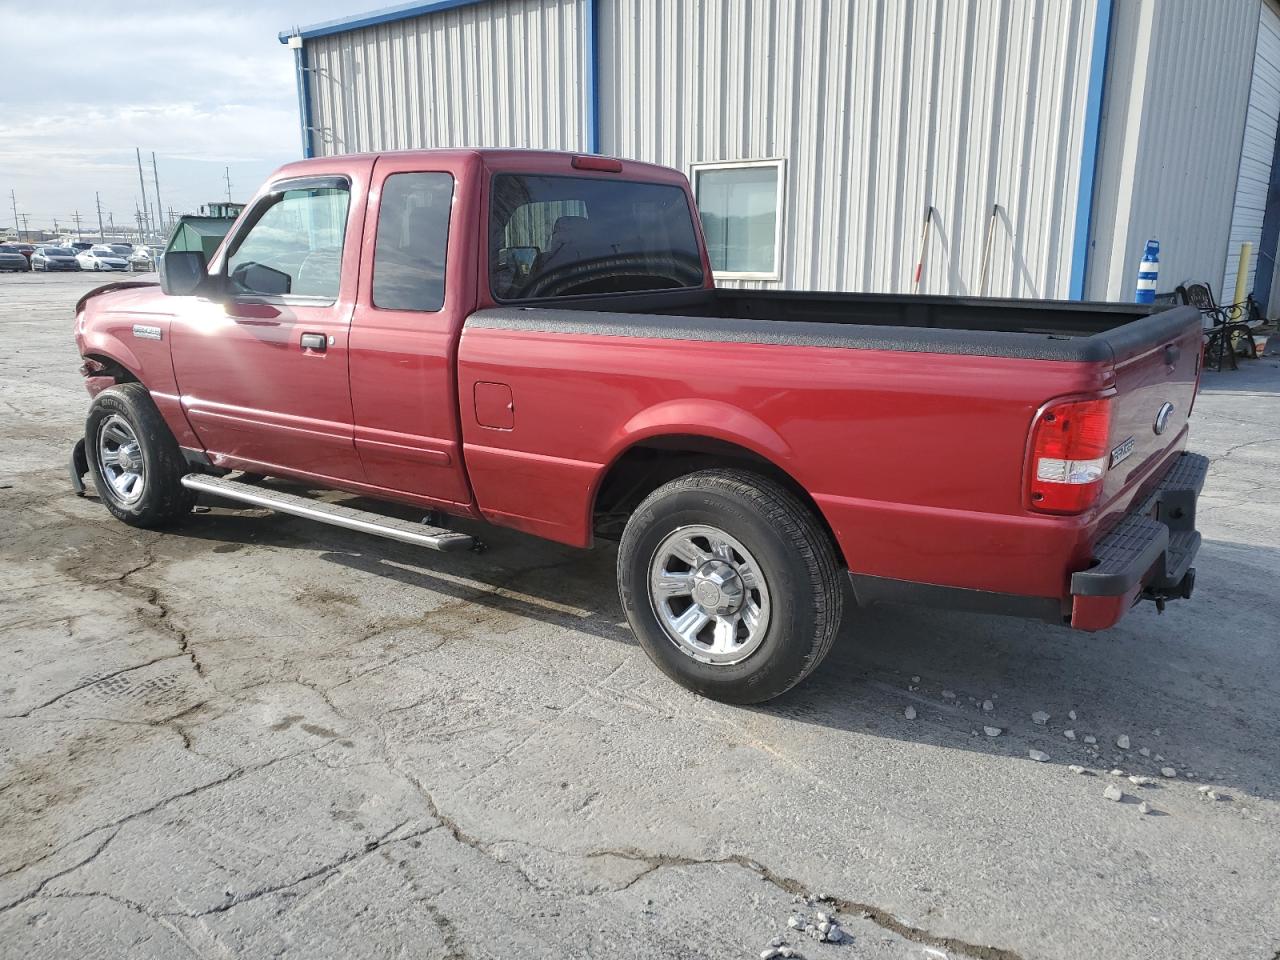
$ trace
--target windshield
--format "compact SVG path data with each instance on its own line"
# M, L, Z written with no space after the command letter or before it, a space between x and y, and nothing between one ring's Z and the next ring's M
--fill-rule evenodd
M493 296L502 300L614 293L702 286L704 281L701 258L686 193L677 186L580 177L499 175L494 178L490 214L490 273Z
M71 249L56 247L52 247L48 248L44 248L43 253L47 256L70 256L74 253Z
M121 255L127 256L133 252L133 249L131 245L123 244L110 244L110 250Z

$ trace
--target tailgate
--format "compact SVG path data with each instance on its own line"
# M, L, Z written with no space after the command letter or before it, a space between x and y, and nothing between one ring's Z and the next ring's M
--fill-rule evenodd
M1112 402L1111 453L1101 499L1101 516L1125 510L1161 466L1166 466L1172 453L1185 445L1188 419L1194 400L1200 366L1202 331L1200 315L1193 307L1174 307L1166 313L1158 341L1140 342L1120 327L1110 339L1115 353L1115 395Z

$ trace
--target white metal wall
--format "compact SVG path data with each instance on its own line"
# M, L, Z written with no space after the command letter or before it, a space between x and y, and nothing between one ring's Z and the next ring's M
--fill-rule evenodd
M496 0L306 41L315 155L431 147L480 146L582 149L585 141L584 46L584 10L581 0Z
M1261 6L1236 190L1226 254L1226 265L1221 287L1223 303L1233 298L1239 267L1239 256L1242 242L1252 242L1252 254L1244 288L1245 293L1252 291L1257 270L1263 222L1268 194L1280 112L1280 14L1265 2Z
M1090 299L1133 300L1137 270L1147 239L1161 240L1160 292L1168 292L1187 279L1217 283L1223 277L1259 15L1259 0L1116 0L1105 96L1086 294Z
M1085 108L1097 0L919 0L602 0L600 34L602 151L688 169L693 162L786 157L787 181L781 287L903 292L910 290L926 204L937 208L921 289L926 292L1051 297L1068 296ZM987 288L979 290L983 244L993 204L998 205Z

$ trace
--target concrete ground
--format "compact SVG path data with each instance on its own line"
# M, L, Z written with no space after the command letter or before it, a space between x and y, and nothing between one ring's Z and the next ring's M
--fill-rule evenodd
M809 958L1280 958L1280 671L1280 600L1280 364L1268 359L1204 379L1191 444L1216 460L1202 501L1198 596L1159 615L1149 603L1102 635L976 615L887 607L848 613L838 646L814 678L769 706L744 710L698 699L660 676L629 636L615 596L612 548L581 552L494 530L485 556L441 555L264 512L213 509L164 534L119 525L96 500L71 496L64 464L87 407L71 333L72 306L92 276L0 276L0 822L0 955L6 957L243 956L753 958L783 934ZM820 944L786 928L793 911L836 913L853 942ZM1124 790L1122 803L1103 799L1109 784ZM826 906L794 901L825 892Z

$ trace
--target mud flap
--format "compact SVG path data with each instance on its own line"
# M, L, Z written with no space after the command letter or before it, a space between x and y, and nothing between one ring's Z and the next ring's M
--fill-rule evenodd
M70 460L71 485L75 494L81 497L85 496L85 488L83 477L88 471L87 457L85 450L85 442L82 437L74 445Z

